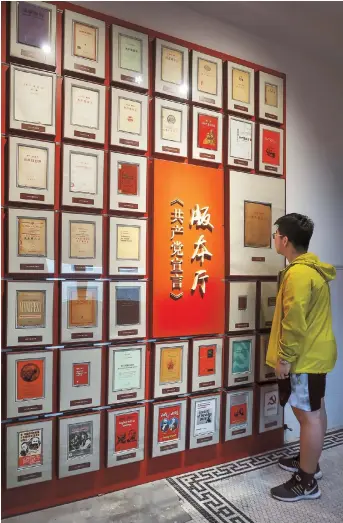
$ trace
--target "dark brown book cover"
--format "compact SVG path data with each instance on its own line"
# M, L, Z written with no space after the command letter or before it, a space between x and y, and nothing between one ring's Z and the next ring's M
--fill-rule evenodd
M136 325L140 323L140 287L121 287L116 289L116 321L117 325Z

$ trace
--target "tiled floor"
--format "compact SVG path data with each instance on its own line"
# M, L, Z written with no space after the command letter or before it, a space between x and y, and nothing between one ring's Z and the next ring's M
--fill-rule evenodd
M275 501L269 495L269 489L289 478L289 474L280 470L276 463L280 456L290 455L298 449L296 443L276 451L188 474L106 495L35 513L8 519L8 523L183 523L191 522L200 523L343 523L343 430L326 436L325 448L321 462L324 478L320 483L322 498L316 501L305 501L294 504L287 504Z

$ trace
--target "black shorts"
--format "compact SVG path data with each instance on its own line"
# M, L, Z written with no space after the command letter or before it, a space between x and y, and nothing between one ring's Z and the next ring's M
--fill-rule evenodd
M282 380L278 380L279 389L280 403L283 407L288 401L291 406L307 412L320 410L321 406L321 400L325 397L326 385L326 374L290 374L290 378Z

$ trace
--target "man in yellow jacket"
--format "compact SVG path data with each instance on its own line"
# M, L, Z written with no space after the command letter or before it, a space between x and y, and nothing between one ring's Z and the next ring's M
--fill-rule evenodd
M314 228L312 220L300 214L293 213L284 216L276 221L277 230L273 235L277 252L287 258L289 265L279 274L279 288L267 355L267 364L275 369L279 385L280 402L283 406L288 400L300 425L300 454L294 457L280 459L279 464L282 469L295 473L287 483L271 489L272 496L278 500L290 502L306 499L318 499L321 494L317 481L322 477L319 462L327 426L327 420L324 399L325 394L326 376L335 366L337 355L336 343L332 328L331 308L329 282L335 279L336 273L334 266L323 263L313 254L307 252Z

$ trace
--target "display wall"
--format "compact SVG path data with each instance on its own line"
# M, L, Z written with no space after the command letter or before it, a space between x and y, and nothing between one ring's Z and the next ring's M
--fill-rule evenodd
M272 224L285 210L285 186L286 100L285 75L233 57L70 5L69 4L2 4L3 35L7 35L2 57L2 179L4 256L3 261L4 380L3 431L5 460L3 510L6 516L71 501L211 465L279 446L282 442L282 411L277 405L277 392L264 362L265 339L275 303L275 288L267 287L284 262L272 252ZM43 31L51 40L33 41ZM37 32L30 34L29 17Z

